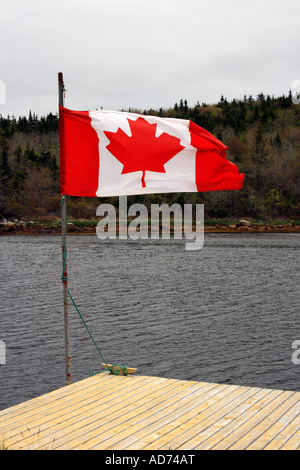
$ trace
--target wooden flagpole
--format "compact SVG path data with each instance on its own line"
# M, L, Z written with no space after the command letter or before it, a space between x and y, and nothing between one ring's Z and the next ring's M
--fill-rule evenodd
M66 238L67 216L67 200L65 195L61 195L61 221L62 243L62 248L63 270L62 277L63 287L64 309L64 318L65 340L66 373L66 383L68 386L71 382L70 357L69 330L68 300L68 285L67 262L67 253ZM63 79L63 74L60 72L58 75L58 81L59 103L62 106L64 106L64 97L65 89Z

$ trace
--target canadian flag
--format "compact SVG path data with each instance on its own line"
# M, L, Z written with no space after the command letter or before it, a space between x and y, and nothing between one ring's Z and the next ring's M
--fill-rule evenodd
M184 192L202 192L220 190L236 190L242 188L244 179L238 168L226 158L227 147L211 134L191 121L121 112L99 110L91 111L75 111L59 106L59 126L61 193L65 195L89 197L116 196L155 193Z

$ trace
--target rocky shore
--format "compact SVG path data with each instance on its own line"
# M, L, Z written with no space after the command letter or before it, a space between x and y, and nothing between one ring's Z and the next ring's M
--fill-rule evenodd
M205 223L204 233L248 233L284 232L288 233L295 232L300 232L300 224L290 222L277 224L271 223L252 223L251 221L241 220L234 224L226 224L221 221L210 225L208 220ZM32 221L25 222L21 220L10 220L2 219L0 222L0 235L25 234L61 234L61 227L60 222L44 223L40 223ZM67 234L96 234L96 223L90 223L78 224L75 222L68 222L67 227Z

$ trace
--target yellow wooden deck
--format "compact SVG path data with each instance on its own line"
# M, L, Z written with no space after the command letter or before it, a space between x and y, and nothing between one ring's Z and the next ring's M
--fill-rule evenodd
M84 449L135 450L150 449L154 450L239 449L298 449L300 445L300 392L256 388L143 376L117 376L104 372L47 394L6 409L0 412L0 447L11 449L75 450Z

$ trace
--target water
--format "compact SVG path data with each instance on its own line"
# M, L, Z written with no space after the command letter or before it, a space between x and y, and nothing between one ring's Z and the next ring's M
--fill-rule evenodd
M300 339L299 258L300 235L296 234L206 234L203 250L191 252L184 250L185 240L143 241L99 241L95 235L68 236L68 261L69 289L106 361L137 367L139 374L221 383L293 390L300 390L300 366L292 362L292 342ZM1 319L0 338L6 346L6 363L0 366L0 410L65 385L64 322L61 276L61 236L1 236L0 247L1 278L0 283ZM73 382L102 371L100 364L102 360L74 307L70 306L71 374Z

